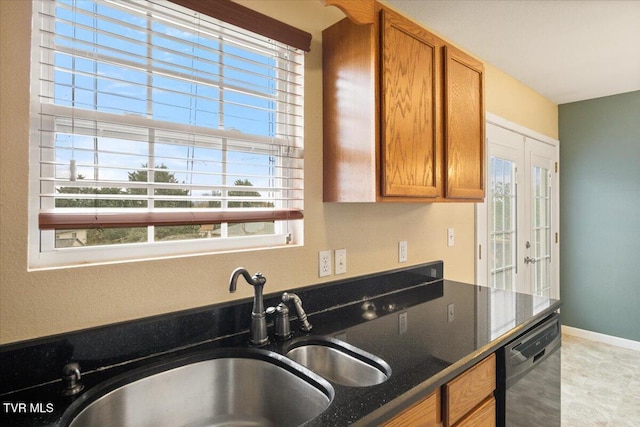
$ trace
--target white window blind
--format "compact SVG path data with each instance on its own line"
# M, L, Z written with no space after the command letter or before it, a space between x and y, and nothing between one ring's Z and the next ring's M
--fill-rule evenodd
M139 254L164 255L209 251L279 245L294 239L303 208L303 51L165 1L58 0L35 2L32 92L32 156L31 161L32 219L38 234L36 264L51 265L134 258ZM192 242L182 248L176 242Z

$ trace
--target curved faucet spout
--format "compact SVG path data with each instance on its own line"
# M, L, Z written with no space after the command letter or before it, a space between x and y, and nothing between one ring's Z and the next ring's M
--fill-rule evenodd
M229 292L235 292L238 278L242 275L248 283L254 287L254 292L253 307L251 315L250 334L250 340L252 345L260 346L268 344L268 339L266 321L266 314L264 309L263 294L263 288L266 282L266 278L258 272L252 278L246 269L241 267L234 270L230 276L229 287Z
M252 278L248 271L244 268L241 267L234 270L230 276L229 287L229 292L234 293L236 290L237 281L239 276L242 275L249 284L253 286L262 286L266 283L266 279L260 272L256 273Z

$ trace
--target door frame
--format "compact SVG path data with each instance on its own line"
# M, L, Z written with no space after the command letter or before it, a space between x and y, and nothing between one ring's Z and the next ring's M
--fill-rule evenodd
M488 267L487 262L488 238L487 219L488 208L486 202L475 204L475 227L476 231L475 242L475 265L476 285L487 286ZM559 230L560 207L559 191L560 187L560 175L558 166L553 175L554 184L552 196L554 203L552 203L552 245L551 250L553 262L552 271L552 279L557 286L552 287L551 297L559 300L560 284L559 278L560 248ZM556 165L559 165L559 140L552 138L518 124L509 121L487 111L485 115L487 126L493 125L518 134L544 143L554 148ZM489 166L489 149L488 145L485 150L485 165ZM489 172L484 179L489 180ZM484 143L489 144L486 138Z

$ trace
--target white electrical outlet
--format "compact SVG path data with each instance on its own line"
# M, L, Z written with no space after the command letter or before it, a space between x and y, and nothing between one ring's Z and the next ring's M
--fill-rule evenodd
M334 255L335 265L334 270L336 275L341 274L345 274L347 271L347 253L346 249L339 249L335 251Z
M331 266L331 250L325 251L319 251L319 271L318 273L319 277L323 277L330 276L332 271Z
M408 256L408 250L407 241L400 241L398 247L398 260L400 263L407 262Z
M454 304L452 303L447 305L447 322L453 322L454 320Z
M452 228L448 228L447 231L447 243L449 247L454 246L454 229Z

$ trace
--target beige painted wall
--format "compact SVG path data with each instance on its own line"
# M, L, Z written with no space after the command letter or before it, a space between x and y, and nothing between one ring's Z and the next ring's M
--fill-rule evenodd
M305 131L305 246L299 247L119 264L33 272L27 272L27 231L29 63L31 8L29 1L0 0L0 343L7 343L251 296L252 288L241 285L233 296L226 291L229 273L237 266L244 266L252 272L262 271L268 279L265 292L273 292L440 259L445 261L445 277L471 283L474 279L474 206L470 204L453 204L343 205L322 203L322 185L321 30L342 17L337 9L322 7L319 0L295 1L246 0L241 2L305 30L313 34L312 51L306 56ZM492 67L487 67L487 110L552 137L557 137L557 106ZM321 250L346 248L348 253L348 274L326 279L317 279L317 252ZM409 261L406 265L397 263L397 244L399 240L408 240ZM446 247L446 230L449 226L456 229L455 247Z
M486 106L486 110L501 117L552 138L558 140L558 106L549 100L490 64L485 62Z

